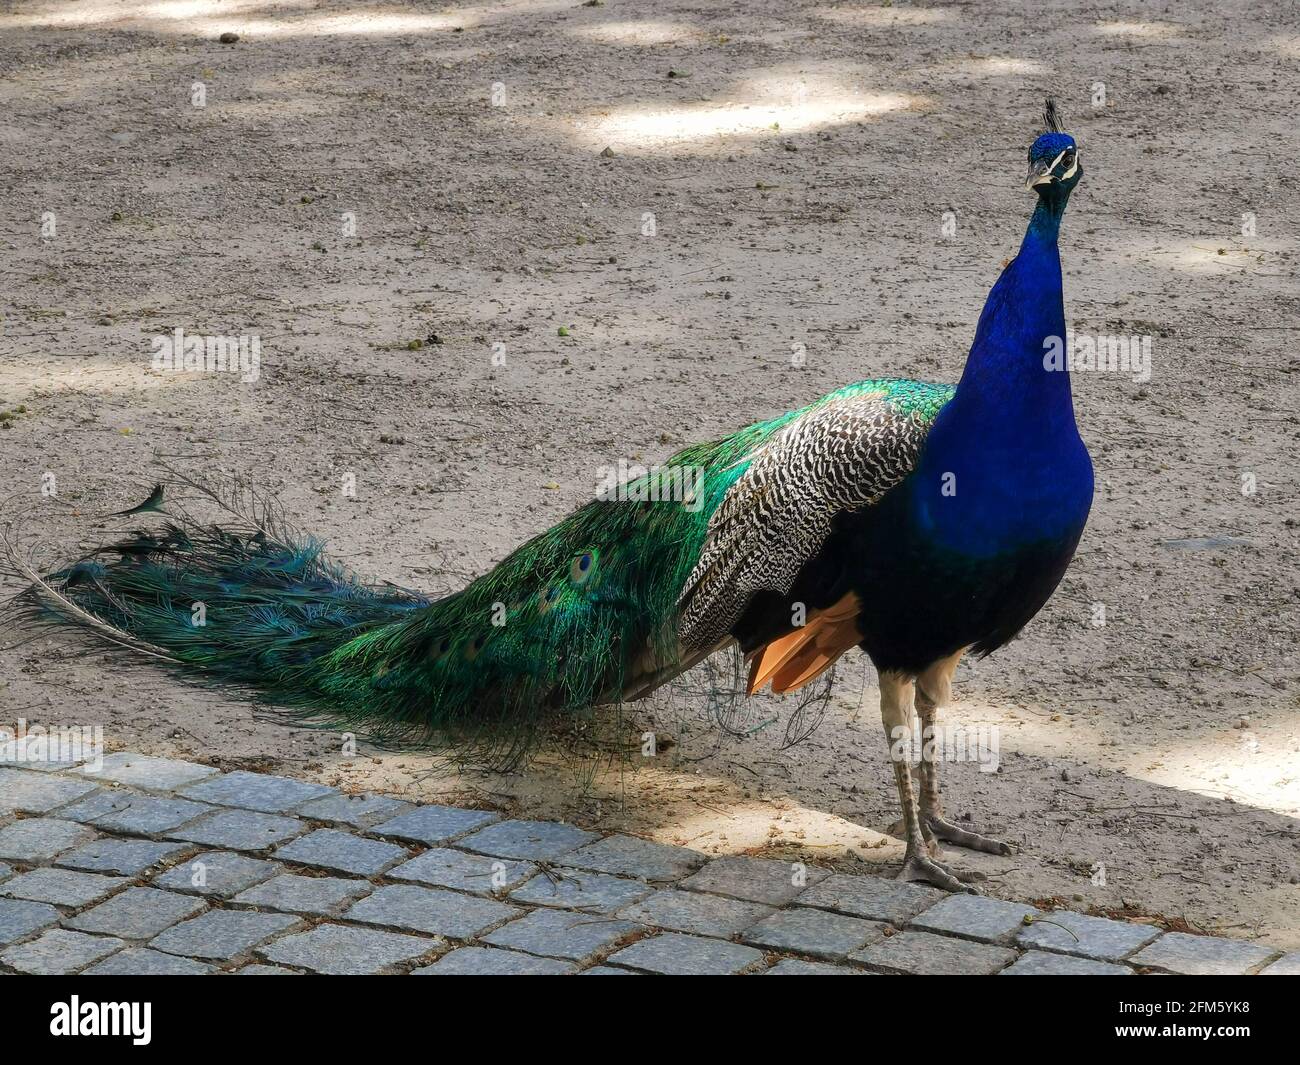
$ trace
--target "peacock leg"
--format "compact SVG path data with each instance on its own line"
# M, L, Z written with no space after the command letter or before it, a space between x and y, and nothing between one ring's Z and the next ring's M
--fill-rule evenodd
M906 848L903 866L898 876L900 880L928 882L950 891L975 891L930 855L934 837L928 837L924 827L913 781L909 746L912 720L913 686L911 679L895 673L882 673L880 677L881 711L903 815Z
M944 819L938 769L940 754L937 750L935 727L939 708L951 699L951 679L961 652L949 658L936 663L917 678L915 704L922 735L919 775L921 780L920 814L923 830L933 838L968 849L991 854L1006 855L1013 853L1012 848L1004 842L966 830Z

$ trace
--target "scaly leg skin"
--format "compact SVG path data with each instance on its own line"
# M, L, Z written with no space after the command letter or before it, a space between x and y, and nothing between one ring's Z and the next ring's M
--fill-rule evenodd
M910 761L905 740L910 736L913 698L913 685L911 679L898 674L882 673L880 679L882 721L889 746L904 822L906 848L903 867L898 876L900 880L928 882L950 891L975 892L974 888L965 884L951 871L931 857L931 846L937 846L924 830L912 777Z
M925 843L925 848L929 857L937 859L943 856L938 840L935 836L924 814L924 805L921 805L922 813L920 817L920 830ZM907 829L905 818L900 817L887 828L889 835L898 836L904 835ZM917 778L920 774L922 783L924 779L923 773L913 772L911 772L911 786L915 789L924 784L918 785ZM924 803L924 790L920 792Z
M944 819L936 758L924 756L933 736L938 709L951 699L951 679L961 655L961 651L934 664L917 678L915 704L922 731L922 757L919 768L921 784L920 816L923 830L931 837L968 849L991 854L1008 855L1013 853L1012 848L1004 842L966 830Z

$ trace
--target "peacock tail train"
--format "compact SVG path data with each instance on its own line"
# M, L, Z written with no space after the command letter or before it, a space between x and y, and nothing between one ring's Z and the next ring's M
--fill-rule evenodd
M166 519L157 531L141 531L42 577L20 566L32 584L16 603L24 622L73 624L124 649L143 652L211 688L257 691L263 699L306 719L357 730L380 743L440 743L475 763L514 764L528 753L547 725L646 694L730 641L710 636L707 646L682 641L682 594L703 552L711 518L762 448L798 419L829 405L865 396L879 397L895 415L928 429L953 387L890 379L851 384L804 408L679 451L643 477L583 506L454 594L436 599L390 586L372 586L326 558L321 542L289 532L281 523L247 520L220 527L175 514L158 493L128 515L161 509Z

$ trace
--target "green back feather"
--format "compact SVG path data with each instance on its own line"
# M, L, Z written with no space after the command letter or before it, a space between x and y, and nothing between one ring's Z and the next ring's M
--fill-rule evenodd
M52 575L28 599L30 618L106 626L166 654L173 663L212 685L257 689L269 701L332 724L363 729L379 742L451 741L466 758L498 764L516 761L548 723L618 701L642 669L673 673L677 660L676 603L706 538L709 517L744 470L753 451L805 412L831 400L870 391L885 392L899 409L930 421L952 394L951 387L886 379L852 384L807 407L677 452L658 469L625 487L625 498L593 500L524 545L461 591L436 601L411 593L367 585L325 559L317 542L270 537L252 528L217 528L186 521L168 524L160 535L143 533ZM652 501L668 470L701 469L703 499ZM194 624L196 603L203 603L204 624Z

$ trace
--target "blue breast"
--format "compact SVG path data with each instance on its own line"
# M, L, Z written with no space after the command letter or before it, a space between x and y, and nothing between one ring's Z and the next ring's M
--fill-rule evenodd
M985 559L1055 542L1075 544L1086 520L1093 495L1093 468L1075 422L1068 371L1044 363L1052 338L1066 338L1057 238L1059 217L1040 207L1031 223L1019 253L1003 272L986 301L964 373L954 397L939 414L905 492L911 531L941 549L976 559Z

